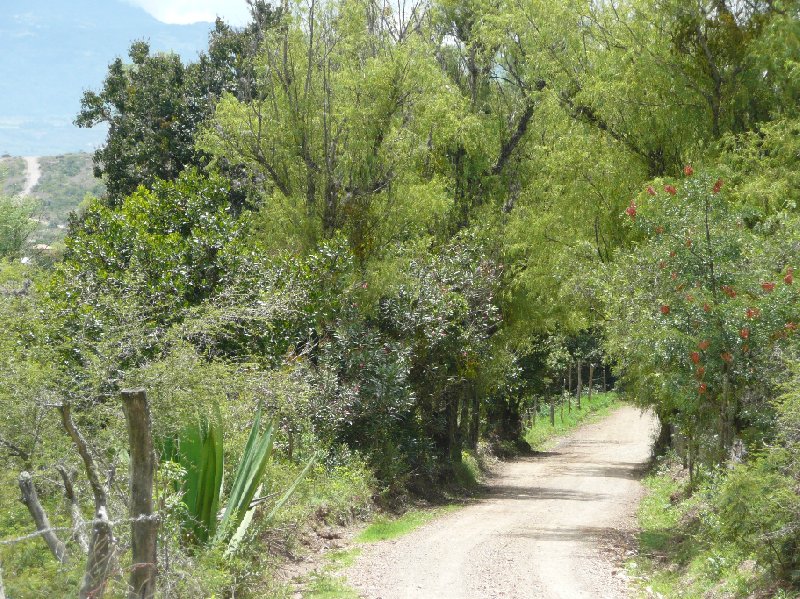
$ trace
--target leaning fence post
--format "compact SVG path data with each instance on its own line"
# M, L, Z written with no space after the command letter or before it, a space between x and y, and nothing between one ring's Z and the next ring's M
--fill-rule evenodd
M130 492L131 496L130 513L132 519L131 530L132 563L129 581L129 599L151 599L155 594L156 584L157 529L158 523L153 513L153 484L155 464L149 408L145 391L141 389L130 389L121 391L123 407L128 426L130 453Z

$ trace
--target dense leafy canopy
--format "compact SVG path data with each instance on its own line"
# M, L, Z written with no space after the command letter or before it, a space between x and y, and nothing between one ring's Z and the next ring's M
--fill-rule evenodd
M127 63L116 59L100 92L86 92L78 124L109 124L108 140L94 158L108 191L73 218L62 261L28 271L6 262L0 271L0 323L8 333L0 343L0 397L12 415L0 421L0 442L9 468L43 469L57 451L70 466L87 462L65 451L70 439L42 433L60 429L57 406L69 407L112 475L127 468L116 394L125 385L142 385L151 392L154 430L162 443L207 427L211 413L225 440L226 458L240 455L259 405L275 418L275 451L287 466L270 470L286 486L318 448L325 454L314 475L362 489L347 477L368 468L384 501L412 490L422 494L458 473L463 455L485 439L504 449L521 440L525 416L544 399L594 382L583 375L613 366L620 390L655 410L694 472L722 463L736 443L783 448L758 464L771 478L797 481L795 415L775 403L798 360L798 297L792 269L800 267L797 40L800 17L796 2L698 2L643 0L592 2L442 0L400 8L364 0L311 1L275 9L254 1L252 23L239 31L217 21L207 52L191 65L136 42ZM191 477L179 462L164 459L159 470L165 484L167 544L192 568L211 558L180 536L191 510L179 489ZM27 216L16 203L3 201L0 255L17 258ZM224 564L218 587L245 594L257 574ZM727 532L753 543L752 529ZM124 501L116 497L111 509L124 513Z

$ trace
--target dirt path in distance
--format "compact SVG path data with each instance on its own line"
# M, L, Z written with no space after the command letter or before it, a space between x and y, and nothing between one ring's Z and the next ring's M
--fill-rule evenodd
M507 463L490 483L490 492L484 500L438 519L397 540L367 545L353 566L346 571L347 583L367 599L450 599L531 598L554 599L614 599L628 596L625 577L618 572L612 556L603 551L621 532L635 528L635 511L643 492L639 479L647 462L656 424L655 417L631 407L622 407L600 422L583 426L561 441L551 452Z
M39 158L34 156L28 156L24 158L26 165L26 178L24 187L20 195L26 196L30 195L34 188L40 180L41 174L41 170L39 160Z

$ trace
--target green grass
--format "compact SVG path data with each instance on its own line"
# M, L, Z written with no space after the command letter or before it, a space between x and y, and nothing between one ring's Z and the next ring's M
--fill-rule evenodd
M560 406L556 404L555 417L555 426L551 425L549 419L549 405L545 404L541 405L534 424L530 426L525 435L525 439L534 450L545 450L556 438L568 432L581 424L598 420L607 415L614 409L620 406L621 402L616 393L611 392L605 393L594 393L590 402L586 393L582 397L582 408L578 410L573 396L571 410L566 403L563 407L563 414Z
M638 513L639 527L639 554L627 562L628 574L635 579L640 597L653 597L651 591L670 598L727 597L731 598L760 597L779 597L787 599L798 595L774 587L767 573L756 568L753 561L736 547L715 536L711 519L715 518L709 500L708 489L701 488L691 496L686 495L686 476L675 463L665 460L643 480L648 493L640 505Z
M356 599L360 596L336 574L341 570L351 566L361 551L357 546L347 550L334 551L326 555L326 564L321 570L312 574L306 582L303 594L304 599ZM413 509L396 518L378 517L364 530L355 539L357 543L370 543L394 539L406 534L440 516L458 509L458 505L449 505L432 509Z
M459 509L459 505L451 505L438 508L411 510L397 518L386 518L381 516L375 519L357 538L357 542L368 543L393 539L408 533L439 516Z

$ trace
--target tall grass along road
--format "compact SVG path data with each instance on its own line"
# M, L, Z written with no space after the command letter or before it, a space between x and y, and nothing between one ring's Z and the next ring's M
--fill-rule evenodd
M467 599L506 598L590 599L627 597L625 578L617 575L612 558L600 550L616 534L634 526L636 507L643 493L639 478L649 457L655 422L651 415L630 407L622 407L600 422L584 426L563 439L550 452L508 463L492 482L490 494L485 500L436 520L398 540L369 545L346 573L349 584L369 599Z

